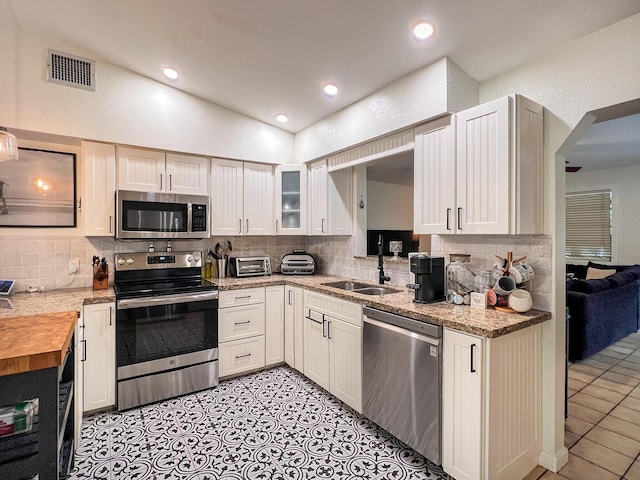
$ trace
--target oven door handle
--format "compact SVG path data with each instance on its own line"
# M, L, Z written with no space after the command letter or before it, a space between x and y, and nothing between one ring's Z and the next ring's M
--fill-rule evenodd
M212 292L202 293L194 293L174 295L147 297L126 299L118 300L117 304L117 308L121 310L127 309L140 308L162 305L168 305L213 300L217 300L219 295L217 290Z

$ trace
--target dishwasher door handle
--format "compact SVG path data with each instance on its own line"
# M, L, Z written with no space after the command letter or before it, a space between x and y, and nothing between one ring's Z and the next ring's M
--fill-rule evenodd
M383 322L366 317L364 320L364 324L368 324L397 333L404 336L417 339L421 341L424 341L436 346L440 345L440 341L438 338L432 337L415 332Z

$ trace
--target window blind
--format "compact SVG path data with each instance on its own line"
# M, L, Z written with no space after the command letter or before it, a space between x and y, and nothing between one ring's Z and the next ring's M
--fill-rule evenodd
M594 258L610 262L612 256L611 245L612 194L611 190L603 190L566 194L566 258Z

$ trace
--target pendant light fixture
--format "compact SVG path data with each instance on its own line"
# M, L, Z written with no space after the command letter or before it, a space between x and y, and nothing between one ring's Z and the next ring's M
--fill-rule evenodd
M18 158L18 146L16 137L13 134L9 133L5 127L0 126L0 161L17 160Z

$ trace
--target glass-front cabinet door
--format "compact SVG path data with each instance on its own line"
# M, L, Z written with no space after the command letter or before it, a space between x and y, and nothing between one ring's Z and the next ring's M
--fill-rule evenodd
M275 226L277 235L305 235L307 231L307 169L306 165L297 165L281 165L276 167L276 224Z

